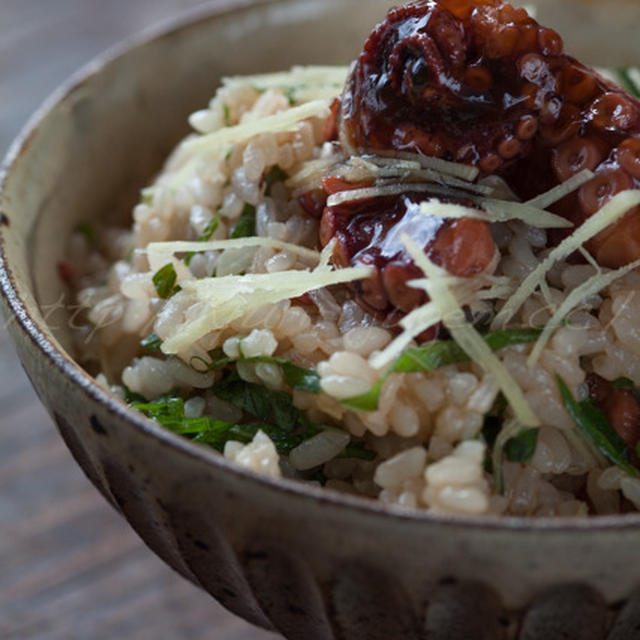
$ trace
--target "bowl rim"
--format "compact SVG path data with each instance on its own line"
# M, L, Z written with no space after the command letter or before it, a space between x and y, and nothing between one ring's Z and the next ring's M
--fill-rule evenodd
M31 316L28 302L24 300L6 254L6 226L0 223L0 291L9 314L6 324L15 325L45 359L81 390L90 401L96 402L110 414L126 422L133 428L184 455L270 489L302 500L377 517L427 526L431 525L452 528L491 532L536 533L571 532L597 532L640 528L640 514L622 514L576 518L565 517L467 516L433 513L423 509L410 509L367 498L345 494L286 478L273 479L235 464L209 448L190 441L174 433L129 407L112 393L105 389L50 337L48 330ZM105 68L130 52L205 22L252 10L261 6L283 4L292 0L218 0L182 12L121 41L93 58L59 85L36 110L10 145L0 167L0 222L4 215L4 194L13 170L51 111Z

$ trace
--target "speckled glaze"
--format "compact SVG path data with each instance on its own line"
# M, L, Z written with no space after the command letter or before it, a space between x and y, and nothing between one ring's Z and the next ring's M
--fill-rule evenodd
M586 520L455 519L402 510L285 481L272 481L238 469L209 450L179 438L133 412L95 384L66 351L74 309L66 307L54 265L64 255L64 239L79 220L99 216L122 217L185 129L186 114L208 101L220 75L285 68L297 63L339 63L354 57L367 32L390 4L379 0L244 0L222 3L106 56L83 71L41 109L11 150L0 175L0 277L5 315L25 369L78 463L109 502L123 514L149 547L186 578L200 585L232 611L261 627L277 630L291 640L535 639L626 640L640 636L640 562L640 515ZM589 61L607 64L640 61L640 41L636 36L640 7L637 3L540 1L540 18L567 34L571 25L581 24L568 38L568 47ZM605 38L594 28L596 12L608 32L617 35Z

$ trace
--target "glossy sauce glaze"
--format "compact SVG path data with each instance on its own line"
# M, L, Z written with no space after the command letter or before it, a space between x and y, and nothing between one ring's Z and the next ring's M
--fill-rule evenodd
M551 208L578 226L619 191L640 186L640 102L564 52L562 38L554 31L539 25L523 10L497 0L425 0L392 9L385 20L374 29L352 69L339 106L335 110L336 124L327 128L327 135L338 135L344 147L354 153L384 150L412 151L477 167L483 175L500 174L522 200L534 197L587 168L595 172L595 178ZM405 313L415 305L406 294L395 292L402 282L415 276L409 257L395 254L390 256L380 248L408 212L402 196L394 202L382 198L354 205L350 221L348 207L328 207L322 212L323 242L338 238L337 263L368 262L376 265L379 275L372 279L374 292L362 296L363 305L381 310L383 298L387 300L386 314L393 307ZM601 265L614 268L640 258L640 217L636 209L590 241L587 246ZM450 255L476 252L477 260L465 275L472 275L489 267L494 253L486 224L475 221L472 234L465 224L449 225ZM427 253L432 251L438 235L420 235ZM375 234L359 227L378 228ZM552 241L559 241L561 234L551 235ZM434 224L425 218L426 227Z
M418 204L425 199L425 194L408 192L400 196L384 197L326 208L321 222L320 241L325 245L334 237L337 241L333 256L334 262L343 268L352 264L372 266L376 268L374 277L355 285L359 301L370 313L386 316L390 321L426 302L426 294L421 290L408 286L407 281L423 277L422 271L415 266L405 250L401 235L406 234L423 247L429 258L455 276L468 277L484 272L495 259L495 246L486 222L473 219L447 220L422 214Z

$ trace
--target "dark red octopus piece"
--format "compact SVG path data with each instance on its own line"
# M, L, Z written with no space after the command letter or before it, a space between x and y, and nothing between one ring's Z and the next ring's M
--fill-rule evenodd
M633 390L626 388L616 388L610 382L593 373L588 375L586 380L590 396L593 400L604 413L620 437L625 441L634 459L634 463L637 463L636 448L640 440L640 404Z
M370 312L391 321L426 302L426 294L421 290L408 286L407 281L424 277L405 250L401 235L406 234L423 247L429 258L455 276L469 277L485 271L494 260L496 249L487 224L483 221L467 218L447 221L420 213L419 203L425 199L425 194L408 192L400 196L381 197L326 208L321 221L320 240L324 246L334 237L338 241L332 257L338 266L345 267L354 264L375 267L375 276L355 285L358 302Z
M337 116L337 129L344 148L354 152L389 150L411 151L478 167L483 174L501 174L519 196L525 200L550 189L585 168L594 171L597 177L555 205L553 210L579 225L619 191L640 186L640 103L620 88L564 52L562 40L555 31L542 27L524 11L499 0L421 0L390 10L385 20L373 30L350 73ZM636 209L589 242L588 248L602 265L614 268L640 258L640 216ZM361 257L359 244L347 239L345 229L357 239L364 234L358 228L377 216L388 217L390 203L371 204L366 217L354 208L354 220L341 226L333 223L338 212L328 207L323 213L324 242L330 240L332 229L339 241L340 262L352 263ZM414 269L407 257L388 259L379 251L377 281L384 283L385 268L392 265L394 287L413 276ZM371 241L370 254L403 218L398 212L390 220L377 222L382 232ZM387 288L377 286L378 293L386 293L392 304L403 310L411 305L398 306Z

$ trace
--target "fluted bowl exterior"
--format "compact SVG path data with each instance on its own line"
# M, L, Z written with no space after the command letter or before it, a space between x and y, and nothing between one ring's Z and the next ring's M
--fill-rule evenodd
M76 460L109 502L123 514L147 545L182 575L208 591L235 614L293 640L488 639L626 639L636 637L640 616L640 565L634 561L640 539L640 517L635 515L586 520L459 519L403 510L283 480L274 481L237 468L214 452L179 438L125 407L73 362L69 336L74 310L65 303L54 265L64 254L64 240L79 220L125 211L184 131L186 115L208 99L221 75L284 68L299 63L339 63L353 58L369 28L389 4L378 0L363 5L355 0L248 0L223 2L116 51L89 66L52 98L34 118L11 150L0 176L0 280L3 307L24 368ZM541 11L558 24L580 15L581 25L575 47L593 44L598 5L570 2L557 6L541 0ZM640 6L622 1L605 27L619 30L615 41L620 63L640 59L640 41L623 38L630 25L640 23Z

